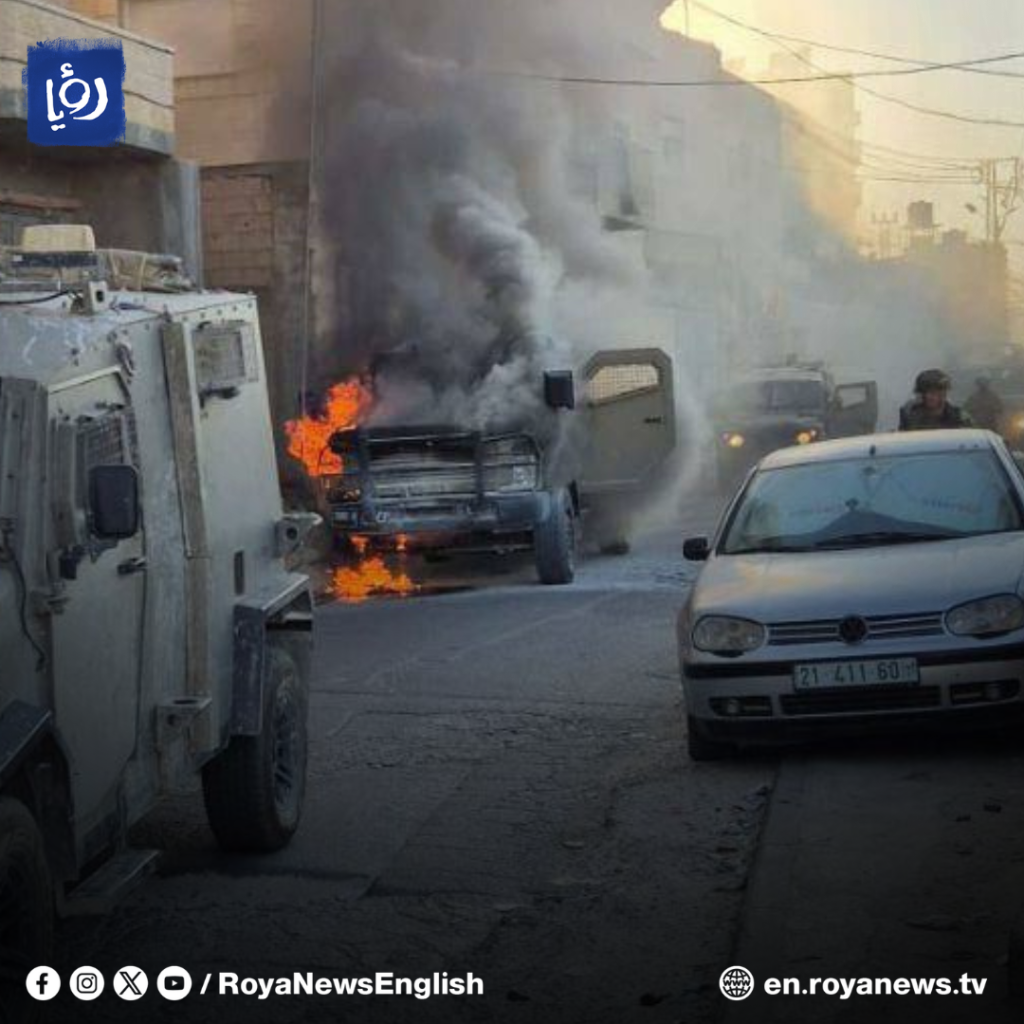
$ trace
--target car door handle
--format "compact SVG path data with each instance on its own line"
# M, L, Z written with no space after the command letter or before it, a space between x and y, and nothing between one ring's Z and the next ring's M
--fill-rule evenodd
M659 417L646 417L643 422L646 424L656 425L657 424L661 424L665 421L663 417L657 416Z
M118 565L117 570L119 575L126 576L147 570L147 559L144 557L134 557L123 562Z

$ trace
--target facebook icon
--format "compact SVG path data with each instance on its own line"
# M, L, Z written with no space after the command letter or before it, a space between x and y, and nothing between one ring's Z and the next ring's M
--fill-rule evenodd
M51 40L29 46L27 64L22 76L27 98L29 140L37 145L92 146L107 146L124 137L126 125L124 98L125 62L121 40L107 38L84 40Z
M26 988L30 996L36 1001L48 1001L54 998L59 992L61 985L60 977L54 969L42 965L30 971L26 980Z

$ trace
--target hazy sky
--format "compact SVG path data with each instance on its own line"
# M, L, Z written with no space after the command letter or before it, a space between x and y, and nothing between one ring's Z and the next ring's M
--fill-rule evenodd
M971 59L1011 52L1024 52L1024 2L1020 0L707 0L710 7L770 31L809 37L824 42L937 62ZM1024 155L1024 128L993 128L955 122L911 113L860 92L858 100L862 116L861 137L866 141L922 153L973 159ZM1024 78L1012 79L950 71L896 78L870 79L863 84L917 104L972 115L1024 122ZM936 200L939 222L984 232L984 221L966 212L963 204L977 200L978 189L938 185L903 186L875 183L868 185L865 210L892 210L919 196ZM757 76L769 54L777 47L751 33L728 25L691 4L691 34L716 42L727 60L746 59L748 75ZM829 70L875 69L894 65L865 58L816 50L812 59ZM1010 222L1007 238L1024 239L1024 208ZM1023 59L994 66L1024 74Z

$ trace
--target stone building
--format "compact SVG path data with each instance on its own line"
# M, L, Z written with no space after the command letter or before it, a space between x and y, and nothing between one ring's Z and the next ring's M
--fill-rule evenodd
M0 0L0 244L16 244L25 225L55 222L87 222L94 226L98 245L170 252L184 256L193 273L199 269L197 180L193 169L175 160L175 126L171 52L168 47L85 15L103 12L99 3L81 4L83 14L67 5L29 0ZM126 65L125 95L127 122L125 141L110 147L48 147L31 145L27 140L26 103L22 80L29 44L60 38L84 39L115 36L123 43Z
M293 0L283 17L280 0L67 0L68 6L101 18L122 31L158 40L174 54L173 89L177 123L176 150L179 157L198 164L201 185L204 285L255 292L259 300L274 419L278 426L299 412L305 374L303 352L312 317L307 286L309 242L307 232L310 126L310 97L313 0Z

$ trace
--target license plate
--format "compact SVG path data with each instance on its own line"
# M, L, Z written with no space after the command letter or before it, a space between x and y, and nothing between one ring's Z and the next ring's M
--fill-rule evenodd
M916 658L893 658L846 662L824 662L795 665L792 672L795 690L807 690L832 687L913 684L919 681L918 665Z

